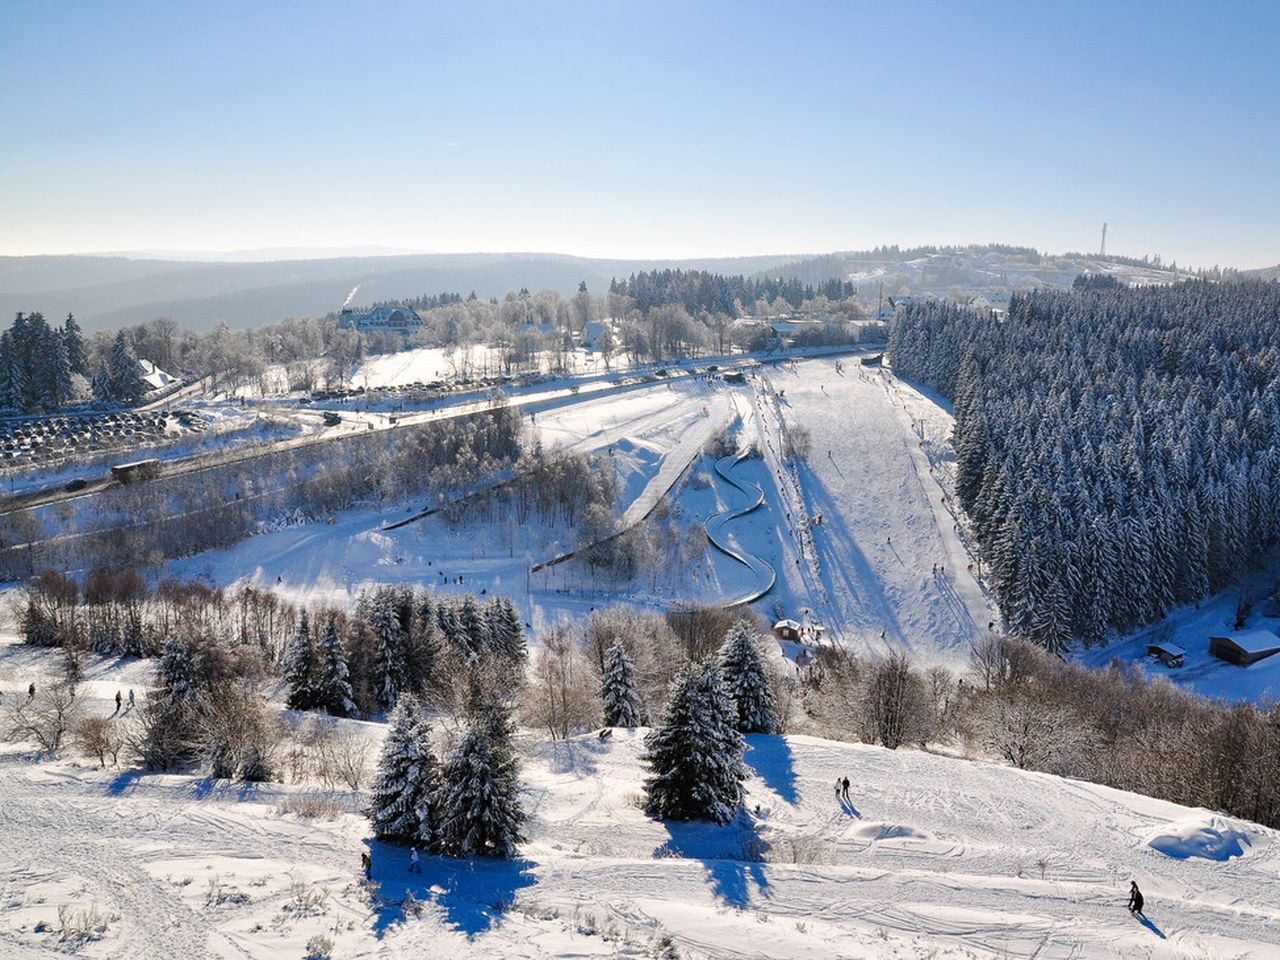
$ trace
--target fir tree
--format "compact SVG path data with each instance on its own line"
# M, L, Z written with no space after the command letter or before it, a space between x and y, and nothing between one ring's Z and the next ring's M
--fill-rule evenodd
M673 683L661 724L647 736L644 759L651 773L645 783L646 796L645 813L661 819L684 820L701 819L727 824L741 807L746 773L742 758L743 740L736 727L737 711L725 689L714 661L684 667Z
M776 733L778 725L773 699L773 692L766 670L764 658L758 646L750 623L744 620L738 622L729 632L719 654L720 667L727 692L736 704L737 714L737 728L744 733Z
M606 653L601 689L605 725L613 727L636 727L645 723L639 694L635 685L633 665L620 640L615 642Z
M460 630L460 639L465 638L465 650L471 655L481 655L493 652L492 640L488 622L476 597L468 592L464 597L458 608L458 622Z
M118 402L133 403L140 399L146 392L148 388L142 377L140 365L129 346L124 331L120 331L115 338L109 360L109 371L111 398Z
M435 845L433 799L438 790L437 775L438 764L430 748L430 728L416 699L406 694L398 702L390 720L390 727L382 748L377 774L371 786L370 818L375 833L381 840L407 844L420 843L429 848Z
M317 705L317 660L311 632L308 613L304 610L300 615L298 627L286 645L283 654L282 671L289 688L287 705L290 709L307 710Z
M376 591L369 603L369 625L373 632L376 649L375 668L375 691L380 703L386 708L394 705L398 697L407 687L405 673L405 638L397 612L395 590L383 587Z
M513 601L507 596L492 597L485 610L490 642L495 653L516 663L525 659L526 653L521 620Z
M101 363L93 377L91 385L91 390L95 406L108 406L114 402L111 379L108 367L105 363Z
M525 816L521 801L518 763L511 740L512 726L505 709L498 704L490 704L474 714L462 739L443 768L435 806L439 820L439 850L447 855L462 857L482 856L504 858L514 858L518 845L525 839L522 833Z
M88 376L88 362L82 334L79 326L72 313L69 312L63 325L62 336L66 351L68 362L72 373L84 376Z
M349 717L357 713L349 678L349 670L336 615L330 614L326 623L318 654L317 681L314 694L314 704L337 717Z

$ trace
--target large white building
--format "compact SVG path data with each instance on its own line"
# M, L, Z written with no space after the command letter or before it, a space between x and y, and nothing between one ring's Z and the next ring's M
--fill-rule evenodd
M339 327L361 330L388 330L407 331L423 326L422 318L410 307L401 307L381 306L366 312L345 308L341 311Z

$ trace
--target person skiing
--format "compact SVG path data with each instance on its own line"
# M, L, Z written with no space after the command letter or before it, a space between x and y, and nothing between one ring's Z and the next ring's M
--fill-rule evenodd
M851 804L850 789L850 780L846 775L842 781L842 797L845 802Z
M121 691L118 690L115 696L116 711L117 715L121 710L123 701L123 697Z
M419 861L419 854L415 845L410 851L408 872L414 872L421 873L421 869Z
M372 867L371 858L367 851L361 853L361 867L366 880L370 880Z
M1131 882L1131 887L1128 905L1131 912L1136 915L1143 916L1144 898L1135 880Z

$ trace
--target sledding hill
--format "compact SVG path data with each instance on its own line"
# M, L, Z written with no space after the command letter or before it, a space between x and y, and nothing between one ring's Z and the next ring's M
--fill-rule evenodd
M0 954L17 959L65 950L56 932L36 932L42 921L58 930L60 904L97 912L106 929L82 948L83 956L297 958L317 932L334 939L333 957L495 957L609 956L894 958L1275 957L1280 938L1280 837L1262 828L1110 789L977 762L799 737L749 737L749 816L726 827L654 822L636 807L642 786L641 732L620 731L604 743L592 736L556 743L530 737L523 742L529 839L517 864L425 860L422 876L407 874L404 850L372 846L377 895L370 903L358 883L358 862L369 836L366 821L352 813L307 820L287 811L300 789L94 770L63 763L34 765L9 754L0 781L5 840L0 846ZM1132 877L1147 893L1147 921L1131 918L1123 903ZM831 784L844 773L853 781L852 806L837 805ZM358 810L361 795L343 794L341 804ZM376 738L381 727L354 723L351 727Z

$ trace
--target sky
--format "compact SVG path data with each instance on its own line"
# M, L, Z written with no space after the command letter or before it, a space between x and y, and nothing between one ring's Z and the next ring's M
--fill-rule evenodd
M1054 252L1096 249L1106 220L1109 252L1161 256L1185 266L1259 267L1280 262L1280 3L695 2L259 2L177 3L0 1L0 255L146 250L217 251L269 248L372 248L421 252L534 251L635 258L831 252L885 244L1012 243Z

